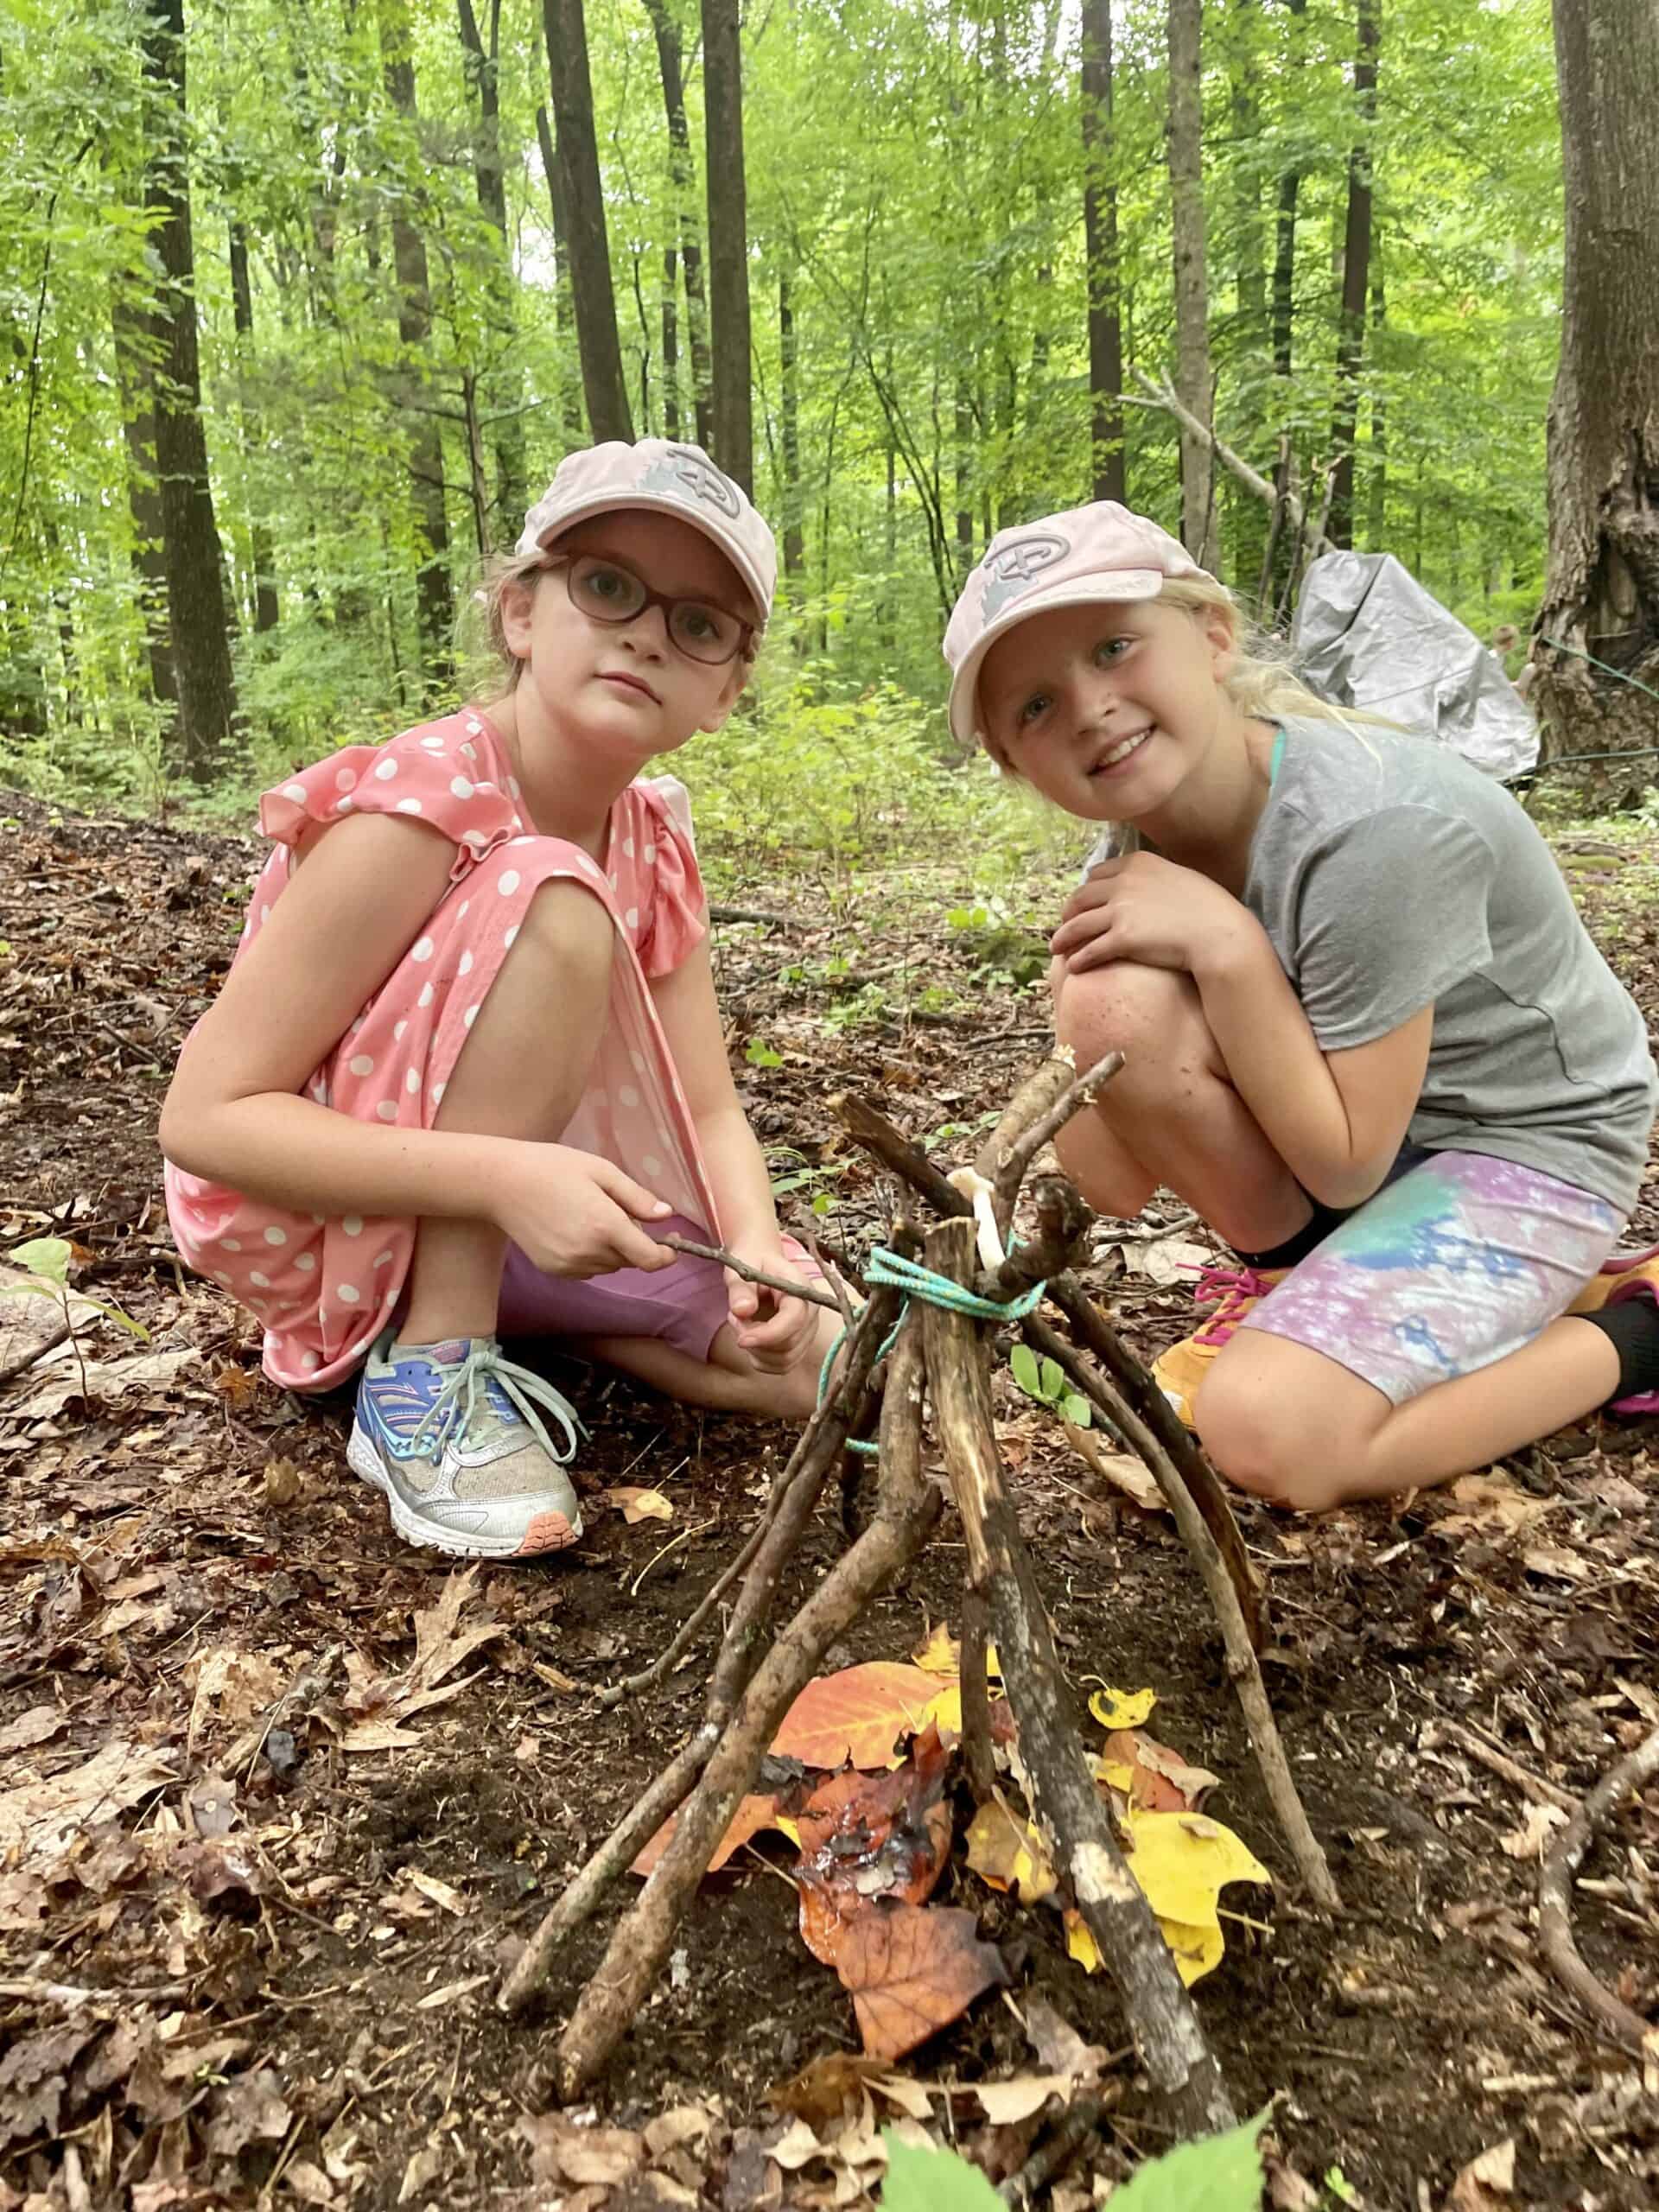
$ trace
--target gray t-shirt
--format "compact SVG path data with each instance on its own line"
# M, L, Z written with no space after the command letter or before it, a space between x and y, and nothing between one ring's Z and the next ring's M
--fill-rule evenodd
M1385 1036L1432 1003L1435 1011L1427 1068L1406 1141L1417 1147L1478 1151L1534 1167L1630 1210L1642 1182L1659 1082L1641 1014L1588 937L1548 847L1516 800L1478 770L1432 741L1368 728L1361 736L1332 721L1287 719L1273 788L1253 837L1243 901L1263 925L1323 1051L1349 1050Z

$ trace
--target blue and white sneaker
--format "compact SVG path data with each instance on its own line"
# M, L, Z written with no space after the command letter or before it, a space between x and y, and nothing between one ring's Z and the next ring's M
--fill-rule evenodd
M397 1533L416 1543L467 1556L524 1557L571 1546L583 1533L578 1497L564 1469L586 1431L569 1402L544 1379L503 1357L494 1338L454 1339L423 1346L394 1346L395 1331L388 1329L372 1348L360 1381L346 1459L353 1471L385 1492ZM555 1446L531 1402L550 1414L563 1433L565 1449Z

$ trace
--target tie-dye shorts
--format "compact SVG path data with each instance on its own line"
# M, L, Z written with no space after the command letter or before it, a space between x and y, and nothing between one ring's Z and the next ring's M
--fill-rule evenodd
M1437 1384L1490 1365L1521 1347L1567 1310L1614 1247L1624 1218L1609 1201L1536 1170L1482 1153L1406 1151L1383 1188L1349 1217L1256 1306L1241 1325L1272 1332L1330 1357L1400 1405Z

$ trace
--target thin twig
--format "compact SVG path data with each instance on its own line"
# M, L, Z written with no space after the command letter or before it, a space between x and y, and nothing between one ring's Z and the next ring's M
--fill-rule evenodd
M1642 1743L1613 1766L1585 1800L1541 1865L1538 1886L1538 1949L1555 1980L1620 2040L1652 2061L1659 2063L1659 2024L1651 2023L1606 1989L1588 1967L1576 1947L1572 1929L1572 1884L1596 1834L1616 1810L1659 1772L1659 1728L1656 1728Z
M784 1278L752 1267L725 1249L709 1246L671 1232L654 1240L681 1254L717 1262L743 1280L840 1313L843 1311L841 1301L828 1291L821 1291L801 1281Z
M1552 1804L1573 1816L1580 1812L1582 1801L1549 1781L1531 1772L1468 1727L1452 1719L1441 1719L1430 1724L1424 1731L1421 1740L1424 1750L1433 1750L1442 1741L1452 1741L1482 1765L1510 1782L1534 1801Z
M1017 2172L998 2185L997 2195L1010 2206L1027 2206L1072 2162L1108 2112L1121 2100L1123 2084L1114 2081L1097 2094L1080 2097L1061 2113Z
M1114 1050L1106 1054L1084 1075L1075 1079L1041 1117L1033 1123L1006 1152L995 1176L1000 1199L1005 1187L1017 1190L1031 1162L1037 1154L1084 1108L1091 1104L1099 1090L1123 1067L1124 1055Z

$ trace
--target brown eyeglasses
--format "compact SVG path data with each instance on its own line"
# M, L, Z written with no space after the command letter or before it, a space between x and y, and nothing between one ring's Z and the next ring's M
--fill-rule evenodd
M746 650L753 635L753 625L725 608L705 600L674 597L654 591L628 568L613 559L592 553L552 556L546 566L564 569L568 596L579 612L602 624L620 627L652 606L662 608L669 640L688 658L708 665L723 665Z

